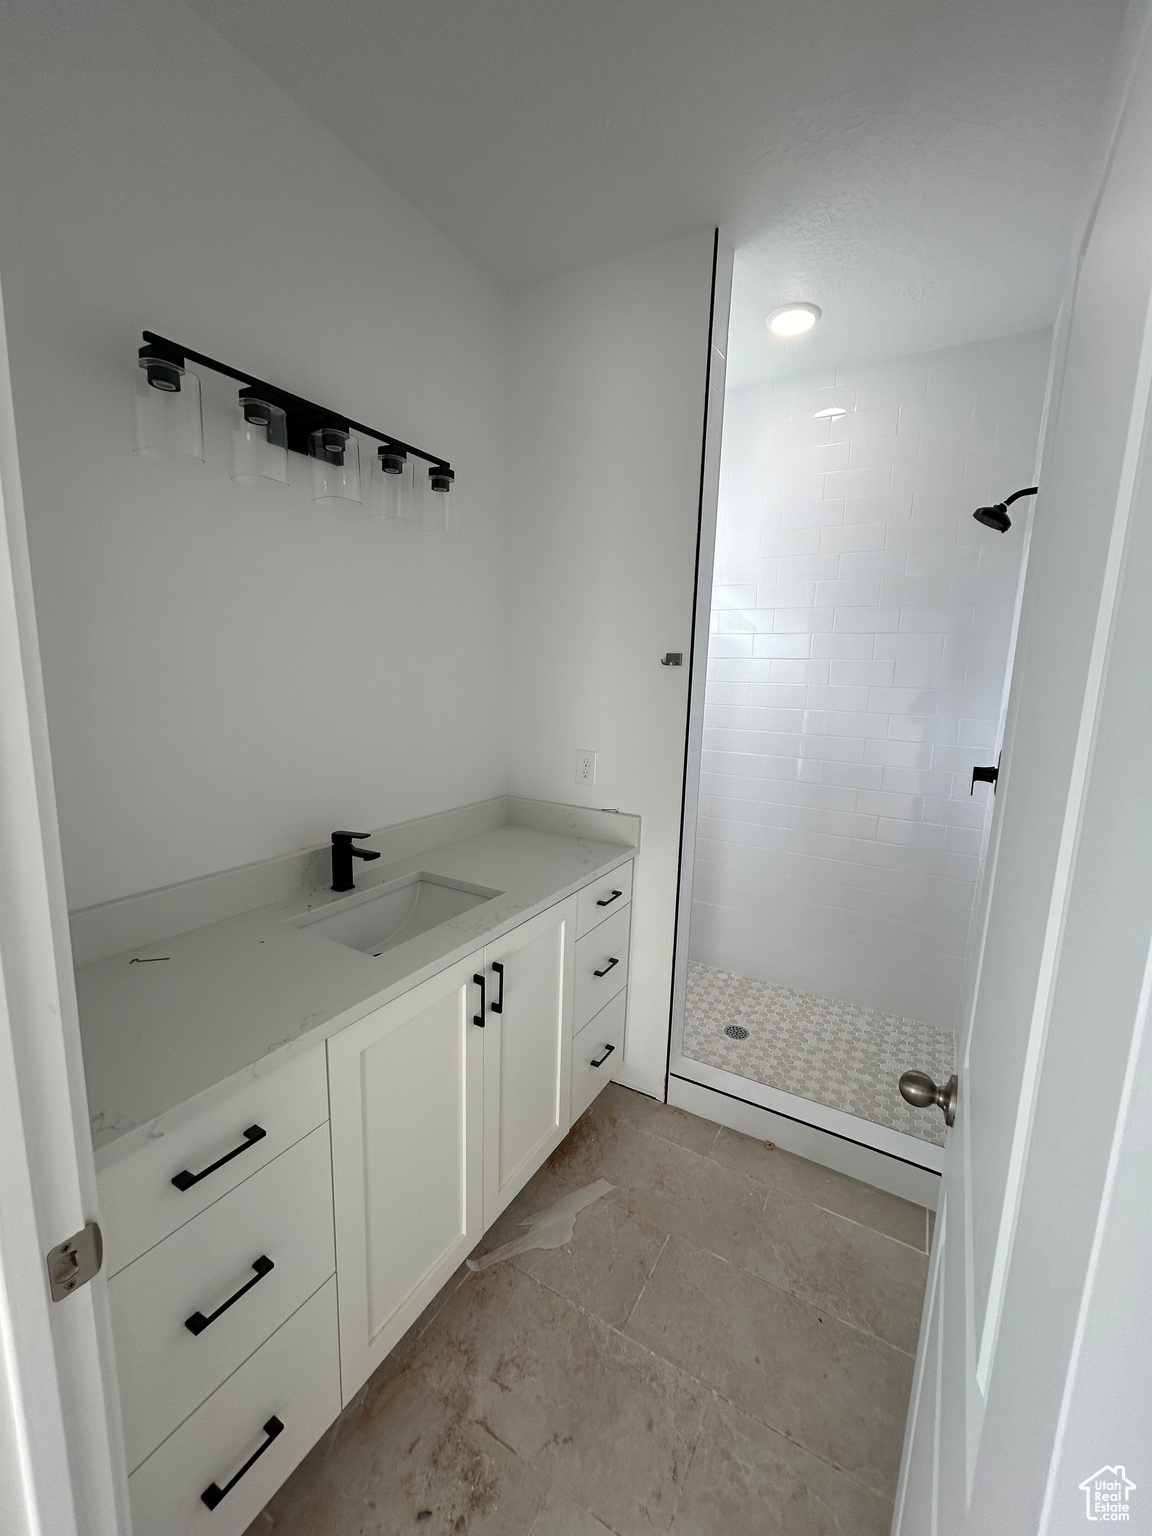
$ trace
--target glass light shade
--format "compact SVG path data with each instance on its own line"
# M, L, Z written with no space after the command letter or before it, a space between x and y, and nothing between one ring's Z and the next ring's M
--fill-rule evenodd
M286 413L279 406L251 397L244 397L234 405L231 416L234 468L232 478L241 484L256 485L266 482L287 485L289 480Z
M412 522L417 519L418 513L413 485L413 469L411 461L405 455L392 450L386 451L382 449L375 456L372 467L373 497L376 509L385 517Z
M451 524L451 502L450 487L454 477L451 471L439 465L421 466L413 472L419 477L422 516L424 525L431 532L445 534L449 532Z
M312 460L313 482L313 502L321 505L360 504L362 499L360 477L358 440L354 435L337 428L324 427L309 434L309 452Z
M200 382L197 376L178 364L153 358L141 357L135 382L136 451L144 456L161 457L180 455L203 461L203 433Z

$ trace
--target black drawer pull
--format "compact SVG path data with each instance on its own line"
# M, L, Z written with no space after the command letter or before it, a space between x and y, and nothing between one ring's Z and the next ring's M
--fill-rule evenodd
M499 962L492 962L492 969L499 979L500 987L499 998L492 1001L490 1007L492 1012L496 1014L502 1014L504 1001L504 965Z
M243 1285L211 1314L206 1316L198 1310L185 1320L185 1326L192 1334L197 1336L201 1333L250 1290L275 1267L273 1261L265 1255L260 1255L251 1266L255 1272L254 1277Z
M605 907L620 897L624 893L620 890L613 890L611 894L608 898L597 900L596 904L600 907Z
M179 1172L171 1179L171 1183L183 1193L213 1173L259 1141L265 1138L267 1134L265 1129L257 1124L249 1127L243 1132L244 1139L241 1145L225 1155L196 1175L186 1169Z
M595 1068L600 1067L615 1050L615 1045L610 1043L605 1046L603 1055L598 1059L591 1060L590 1065Z
M593 975L598 978L602 978L608 974L619 962L618 957L611 957L607 965L602 969L593 971Z
M480 1010L478 1014L473 1016L473 1024L481 1028L485 1027L486 995L485 988L485 978L483 973L474 973L473 980L480 988Z
M266 1439L230 1480L222 1488L214 1481L201 1495L201 1499L210 1511L215 1510L227 1495L269 1448L277 1437L283 1432L285 1426L278 1417L273 1416L264 1424L263 1429Z

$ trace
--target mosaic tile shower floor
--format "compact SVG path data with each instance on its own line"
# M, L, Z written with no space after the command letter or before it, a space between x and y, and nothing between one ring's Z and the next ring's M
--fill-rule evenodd
M899 1074L911 1067L923 1068L941 1083L955 1070L955 1041L952 1033L918 1021L799 992L693 962L689 966L683 1049L686 1057L939 1145L945 1140L942 1116L908 1106L897 1092ZM748 1029L747 1039L732 1039L723 1032L732 1024Z

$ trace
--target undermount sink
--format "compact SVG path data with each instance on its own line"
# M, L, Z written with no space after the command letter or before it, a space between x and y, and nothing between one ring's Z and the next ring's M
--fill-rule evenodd
M494 890L419 872L375 889L368 889L326 909L294 920L295 926L375 957L503 893Z

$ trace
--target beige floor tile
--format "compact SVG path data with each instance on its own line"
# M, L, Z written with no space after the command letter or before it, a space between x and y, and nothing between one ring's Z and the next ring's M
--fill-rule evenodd
M748 1255L767 1193L762 1184L740 1172L726 1167L709 1157L625 1124L614 1117L584 1117L552 1156L548 1166L568 1182L582 1186L601 1176L616 1186L618 1192L607 1199L662 1233L677 1232L701 1247L742 1263Z
M612 1082L598 1097L588 1113L613 1118L697 1152L707 1152L720 1128L718 1124L661 1102Z
M924 1208L824 1166L776 1148L769 1149L764 1142L722 1127L709 1153L716 1160L784 1192L812 1202L924 1251L926 1244L926 1213Z
M737 1406L881 1494L894 1492L911 1380L912 1358L753 1275L674 1236L666 1247L626 1329L628 1335L722 1394Z
M648 1536L667 1531L699 1430L708 1394L695 1381L507 1264L498 1265L476 1276L454 1294L425 1338L413 1364L446 1400L462 1402L462 1412L620 1536Z
M777 1433L719 1399L710 1405L674 1518L671 1536L888 1536L892 1513L892 1500L869 1490Z
M553 1488L531 1531L530 1536L615 1536L611 1529L557 1488Z
M910 1354L915 1352L927 1273L928 1255L893 1238L810 1203L773 1190L762 1217L746 1267L761 1278Z
M888 1345L838 1320L835 1309L900 1336L891 1318L907 1308L908 1273L885 1266L900 1237L926 1232L926 1212L843 1177L623 1090L611 1087L480 1244L483 1252L520 1233L519 1222L574 1187L605 1176L618 1190L579 1213L572 1241L564 1249L524 1254L481 1273L460 1269L251 1528L251 1536L386 1536L409 1530L436 1536L630 1536L816 1536L879 1536L898 1463L912 1361ZM714 1253L754 1266L801 1294L829 1298L825 1312ZM640 1297L623 1333L608 1325L626 1316Z
M409 1367L374 1377L367 1391L305 1459L249 1529L251 1536L386 1536L409 1530L433 1536L528 1536L546 1500L548 1481L471 1416L469 1394L430 1383L422 1371Z

